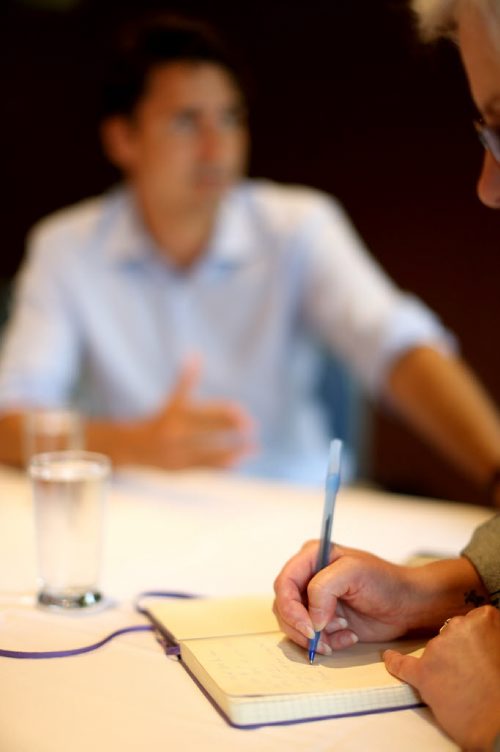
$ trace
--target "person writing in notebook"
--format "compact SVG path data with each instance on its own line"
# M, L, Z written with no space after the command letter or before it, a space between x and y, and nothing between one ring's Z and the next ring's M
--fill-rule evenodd
M306 649L315 629L322 630L318 651L328 654L334 649L346 648L358 641L389 640L416 629L442 629L429 643L420 659L388 650L384 656L388 670L417 689L447 733L464 749L482 752L498 752L500 746L500 514L477 529L459 558L434 562L421 567L398 566L367 553L335 545L331 551L330 564L313 577L319 543L310 542L286 564L275 582L275 612L282 628L289 637ZM457 41L474 100L483 119L477 126L486 149L478 189L479 198L488 206L500 209L500 0L414 0L414 7L425 37L451 36Z
M442 631L430 641L420 659L390 651L384 654L387 670L416 688L447 733L464 749L491 752L496 735L500 745L500 611L491 604L500 605L500 515L478 529L460 558L434 562L418 567L398 566L365 552L337 545L332 547L329 565L314 576L318 547L318 541L307 542L299 553L287 563L275 581L275 612L282 630L306 651L315 631L321 631L317 652L327 655L336 650L348 648L358 641L374 642L391 640L416 630L434 633L441 627Z
M418 431L485 487L500 462L500 420L497 412L467 367L453 352L452 339L425 305L396 288L365 250L344 212L334 200L314 190L243 178L249 141L243 83L231 55L203 26L154 16L146 19L123 35L105 87L101 131L106 153L123 176L123 183L111 192L62 211L42 221L32 233L0 359L0 461L19 462L22 413L31 407L57 407L73 401L86 415L87 448L107 453L115 463L149 464L167 468L235 465L254 473L317 481L322 477L330 432L317 396L318 358L313 342L321 340L350 366L370 393L387 400Z

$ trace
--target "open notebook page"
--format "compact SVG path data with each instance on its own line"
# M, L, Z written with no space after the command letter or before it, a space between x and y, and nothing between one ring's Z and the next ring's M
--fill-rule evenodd
M163 626L177 641L192 638L258 633L278 630L279 626L272 610L272 598L267 596L245 596L239 597L178 599L152 599L143 605L158 624Z
M326 657L318 654L313 665L309 664L307 652L285 638L282 633L274 632L265 634L194 640L182 644L182 658L196 671L191 655L224 694L236 696L329 693L397 686L403 684L387 672L381 658L381 651L389 646L404 652L422 653L422 641L404 641L380 644L358 644L344 651L336 651L333 656Z

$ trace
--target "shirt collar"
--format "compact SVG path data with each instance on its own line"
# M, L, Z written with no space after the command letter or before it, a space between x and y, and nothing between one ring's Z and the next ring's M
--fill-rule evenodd
M106 214L105 220L108 225L109 235L107 246L107 256L113 262L126 264L130 263L143 262L157 255L154 243L141 218L130 188L121 186L112 191L110 197L110 209Z
M212 238L199 262L199 266L234 267L248 262L258 246L255 227L248 209L249 197L243 182L231 190L221 202ZM110 211L106 213L105 221L110 231L107 246L107 252L109 260L119 263L138 263L151 261L162 257L143 222L131 189L124 185L112 190Z
M255 248L259 247L256 228L252 218L252 213L249 209L249 194L244 182L230 191L223 200L220 207L215 228L212 239L208 246L205 258L207 262L225 266L237 266L248 262L255 253Z

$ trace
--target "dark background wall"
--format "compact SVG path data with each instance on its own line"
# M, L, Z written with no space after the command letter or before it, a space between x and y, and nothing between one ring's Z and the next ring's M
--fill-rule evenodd
M2 65L1 95L4 106L1 128L3 200L1 206L0 279L12 277L22 258L25 233L32 223L50 211L106 188L115 177L101 155L96 130L97 83L110 27L139 10L160 7L201 16L219 26L240 49L254 76L252 175L283 181L309 184L335 194L343 202L371 250L398 283L422 297L459 336L463 354L500 404L500 358L497 351L496 321L499 314L499 216L481 206L473 192L482 154L470 123L473 111L456 51L446 43L427 49L418 43L403 0L287 0L151 2L137 0L4 0L0 34ZM479 499L477 490L389 416L375 412L373 477L390 488L471 501Z

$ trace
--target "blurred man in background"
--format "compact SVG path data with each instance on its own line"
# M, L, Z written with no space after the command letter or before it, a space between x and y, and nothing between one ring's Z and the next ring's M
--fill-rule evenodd
M20 462L22 414L30 408L76 404L87 416L87 446L109 454L115 463L143 463L167 468L236 466L249 472L317 481L323 475L329 436L325 412L316 395L319 340L346 361L370 393L386 400L424 436L479 482L486 484L500 465L500 422L496 410L464 364L454 354L452 339L424 304L397 289L367 253L341 208L332 199L312 190L243 179L248 151L247 105L241 77L231 55L210 31L193 22L155 17L124 32L105 87L101 134L107 155L123 174L124 184L103 196L64 210L42 221L33 231L0 361L0 461Z

